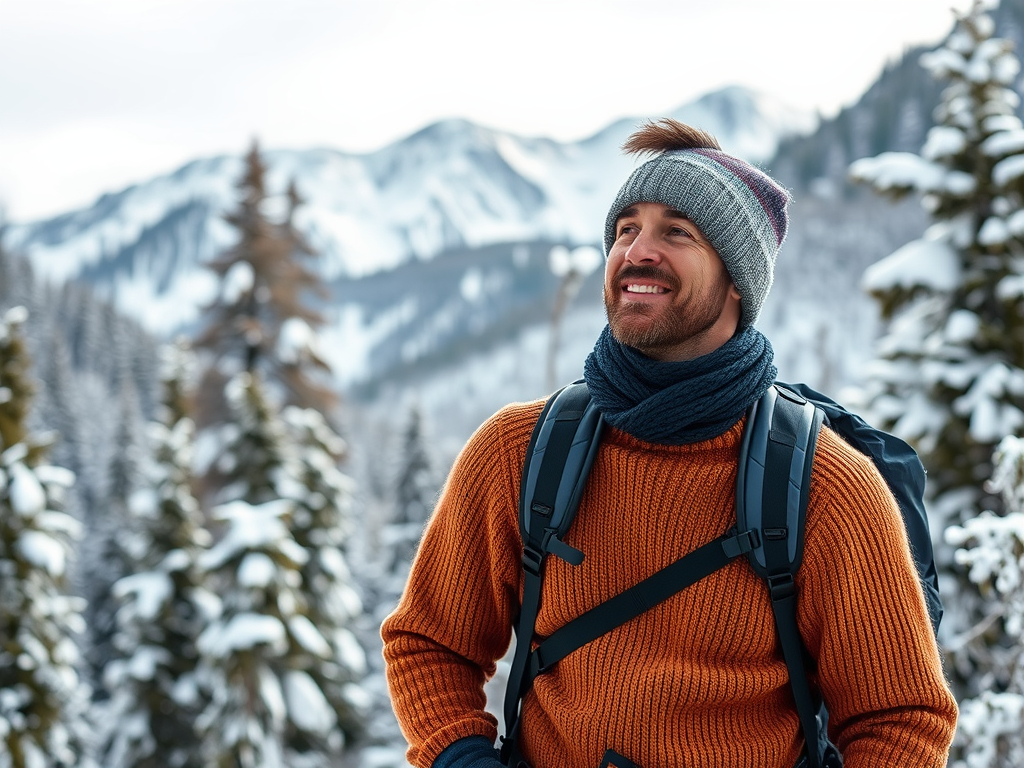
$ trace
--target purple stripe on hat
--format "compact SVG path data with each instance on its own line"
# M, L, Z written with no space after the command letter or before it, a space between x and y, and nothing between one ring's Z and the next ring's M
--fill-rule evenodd
M788 195L768 178L765 174L749 164L722 151L702 148L687 150L712 160L722 166L742 181L755 196L768 217L779 246L783 242L786 232L786 223L784 217L784 209Z

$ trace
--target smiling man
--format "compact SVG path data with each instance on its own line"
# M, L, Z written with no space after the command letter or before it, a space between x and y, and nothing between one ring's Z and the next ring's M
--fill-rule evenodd
M772 283L775 261L787 231L789 194L765 173L721 150L713 136L667 119L639 130L625 145L627 151L654 155L629 176L608 211L604 235L606 265L604 296L609 322L583 367L586 384L607 425L565 543L586 555L576 564L549 558L535 628L535 642L737 526L735 489L745 413L775 382L772 346L754 325ZM612 751L621 765L660 768L732 767L789 768L808 760L765 583L742 557L575 651L537 677L521 702L513 759L532 768L597 768ZM808 502L796 619L816 687L829 705L829 735L849 768L944 767L956 719L899 510L873 463L824 426L818 436ZM393 705L409 744L408 758L416 768L498 768L496 720L485 710L483 686L507 648L523 594L523 549L517 510L523 464L543 401L506 406L477 430L457 459L426 531L401 603L381 627Z

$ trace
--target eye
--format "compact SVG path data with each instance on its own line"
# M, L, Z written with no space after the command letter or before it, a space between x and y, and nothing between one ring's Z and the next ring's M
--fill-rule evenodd
M687 230L681 227L672 227L669 229L669 233L674 236L680 236L688 238L693 239L693 235Z
M617 237L620 237L626 234L632 234L639 230L634 224L630 223L626 223L619 226L618 230Z

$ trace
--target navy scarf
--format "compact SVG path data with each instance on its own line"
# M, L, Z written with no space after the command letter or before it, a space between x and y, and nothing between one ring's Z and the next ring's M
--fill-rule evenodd
M584 366L584 378L594 401L610 425L646 442L668 445L692 444L722 435L741 418L749 406L763 395L775 380L777 370L773 363L773 350L767 338L753 327L743 329L715 351L693 360L678 362L660 362L616 341L606 326Z

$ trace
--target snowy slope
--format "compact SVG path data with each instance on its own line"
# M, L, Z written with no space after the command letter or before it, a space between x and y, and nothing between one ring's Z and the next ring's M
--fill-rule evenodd
M617 147L642 118L620 120L587 140L571 143L523 137L458 120L442 121L371 154L355 155L331 149L267 151L269 189L282 193L292 178L307 201L296 220L321 253L325 278L358 277L389 270L411 260L429 259L444 251L508 242L550 241L574 244L598 242L606 204L631 165ZM56 281L83 278L156 333L164 334L192 321L213 290L212 279L200 265L232 242L233 233L221 216L235 204L235 182L241 172L241 155L197 160L175 172L100 198L93 206L40 222L13 224L4 233L6 247L27 254L42 276ZM744 89L732 88L708 95L672 114L716 132L726 149L758 162L769 159L781 138L814 129L814 117L794 111Z

